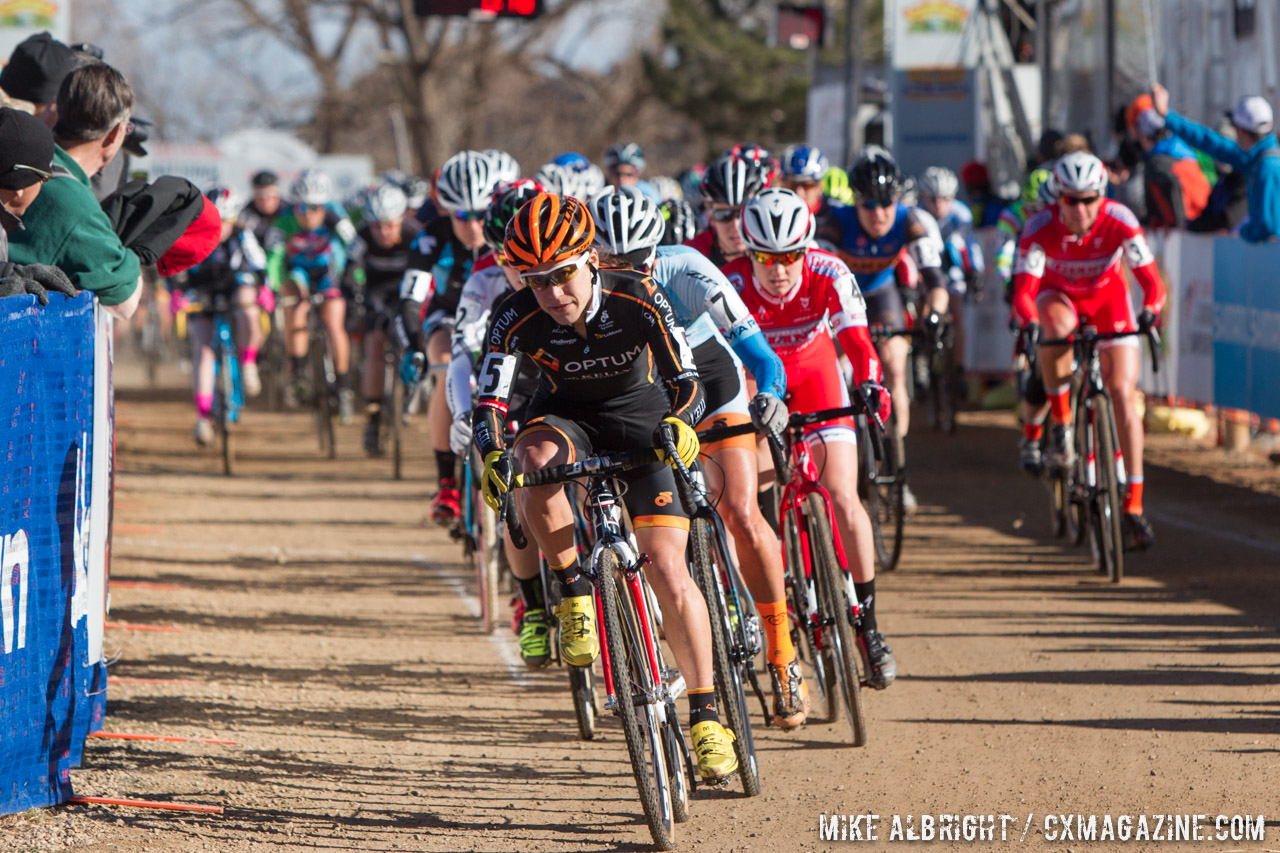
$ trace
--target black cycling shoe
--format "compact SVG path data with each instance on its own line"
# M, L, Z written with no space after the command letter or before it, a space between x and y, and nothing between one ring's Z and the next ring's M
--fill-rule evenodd
M1125 513L1125 550L1132 551L1144 551L1150 548L1154 543L1155 538L1153 528L1144 515L1135 513Z
M882 634L877 631L864 631L859 634L858 645L867 672L866 686L882 691L896 679L896 662Z

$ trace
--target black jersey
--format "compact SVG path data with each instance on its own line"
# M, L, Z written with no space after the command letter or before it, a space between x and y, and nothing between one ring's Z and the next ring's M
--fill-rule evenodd
M565 405L568 409L604 412L626 409L653 415L663 410L693 426L703 418L706 397L689 348L676 322L669 300L647 275L627 270L599 270L595 272L591 302L586 314L586 337L580 336L572 326L559 324L539 307L535 294L527 288L504 299L490 326L488 345L478 376L479 394L473 422L476 443L483 454L502 448L507 408L520 357L528 357L541 373L535 397Z
M425 350L419 318L423 303L427 304L427 315L438 312L451 319L456 312L463 287L477 259L488 248L483 246L472 251L455 237L450 215L444 215L427 224L415 238L400 288L401 305L397 318L397 332L402 344L417 350Z
M417 222L407 218L402 223L398 241L390 247L383 247L375 237L370 224L363 225L357 232L357 238L352 246L346 268L346 276L349 282L354 281L358 269L364 273L366 293L385 299L391 299L394 307L394 300L409 264L419 229Z

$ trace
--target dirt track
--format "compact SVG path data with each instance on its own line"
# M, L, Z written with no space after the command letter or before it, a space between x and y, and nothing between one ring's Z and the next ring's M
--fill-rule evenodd
M193 448L186 396L121 391L118 404L119 469L110 620L181 628L181 632L107 631L112 674L107 730L234 739L234 745L93 740L73 777L77 793L223 805L222 817L78 806L0 822L3 849L157 851L341 850L558 851L647 849L621 734L610 718L594 743L578 742L562 671L524 672L509 631L479 635L469 575L445 534L425 526L428 454L414 453L407 482L391 482L389 463L362 458L357 427L340 430L340 460L319 460L309 420L304 415L246 415L242 475L224 479L212 454ZM1011 418L974 414L955 438L912 436L912 473L922 511L910 526L903 567L881 579L881 623L900 661L899 683L867 698L871 744L859 751L842 746L844 726L811 725L791 736L758 728L765 795L748 801L735 791L699 795L692 820L677 831L683 849L828 850L851 846L819 839L819 815L878 813L883 851L894 814L1009 814L1009 840L936 843L930 849L1008 849L1033 815L1024 845L1041 850L1263 850L1280 846L1277 770L1280 762L1280 676L1276 675L1280 541L1274 473L1249 471L1250 490L1197 474L1220 457L1169 439L1157 443L1146 489L1160 540L1156 551L1129 561L1130 578L1117 589L1093 576L1080 553L1048 540L1046 494L1015 471ZM1206 814L1265 814L1269 840L1180 843L1045 841L1047 814Z

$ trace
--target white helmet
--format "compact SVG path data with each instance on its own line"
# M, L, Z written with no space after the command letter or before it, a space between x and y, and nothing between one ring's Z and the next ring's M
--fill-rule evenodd
M666 222L658 205L634 187L609 188L598 193L591 201L590 208L595 224L595 240L598 245L617 255L625 255L635 251L653 249L661 243L666 229Z
M542 185L549 193L561 195L573 195L567 189L577 189L576 182L576 173L573 169L553 162L549 162L541 167L539 171L534 174L533 179Z
M436 202L448 212L482 212L488 209L495 186L498 182L494 161L482 152L473 150L464 150L451 157L443 164L435 181Z
M331 202L333 198L333 185L327 174L317 169L308 169L303 171L290 187L290 196L293 204L313 206L325 205Z
M483 153L492 160L497 183L510 183L518 180L521 176L520 166L513 156L505 151L498 149L486 149Z
M793 191L780 188L769 188L761 191L746 202L741 214L742 236L747 245L753 250L772 253L783 253L809 247L814 236L816 224L807 204Z
M587 167L577 173L578 184L577 188L581 194L576 197L583 199L589 199L608 185L603 172L595 163L590 163Z
M959 188L959 182L956 174L947 168L934 166L926 169L918 182L919 195L924 198L936 199L941 198L955 198Z
M229 188L220 186L216 186L206 191L205 196L213 203L223 221L232 221L237 219L240 212L244 205L244 201L236 192Z
M684 195L683 189L678 181L671 177L665 176L656 176L648 179L650 183L663 201L676 200L683 199Z
M365 195L363 202L364 217L366 222L383 222L395 220L403 215L408 210L408 200L403 190L391 183L382 183L369 188Z
M1101 160L1093 154L1081 150L1063 155L1054 165L1052 174L1058 194L1067 193L1075 194L1092 193L1101 194L1106 188L1108 181L1106 169Z

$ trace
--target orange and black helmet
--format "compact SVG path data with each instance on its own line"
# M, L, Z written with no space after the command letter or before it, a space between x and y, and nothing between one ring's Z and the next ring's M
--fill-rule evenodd
M591 250L595 234L594 222L586 205L574 197L544 193L539 193L523 205L507 224L505 239L505 253L511 266L520 271L526 271L537 266L564 261Z

